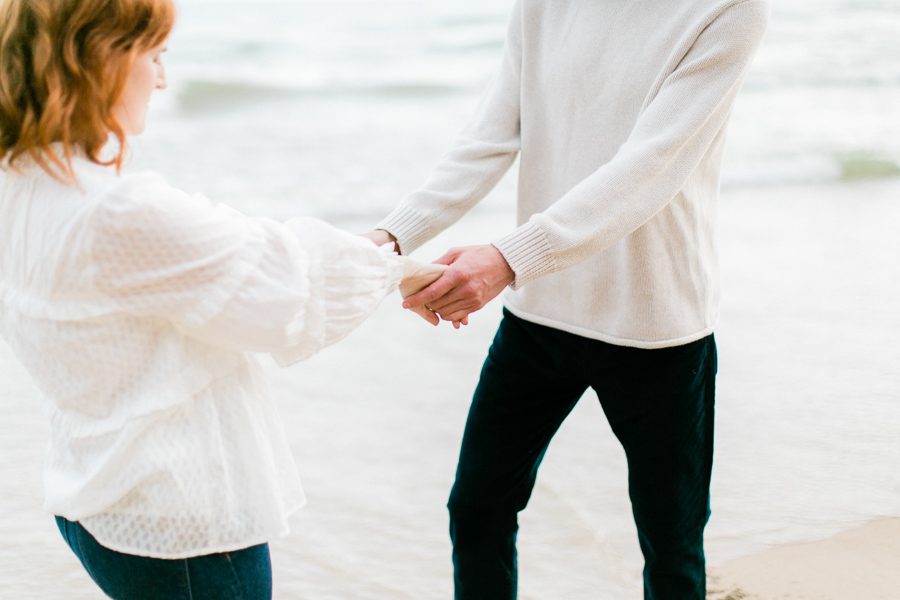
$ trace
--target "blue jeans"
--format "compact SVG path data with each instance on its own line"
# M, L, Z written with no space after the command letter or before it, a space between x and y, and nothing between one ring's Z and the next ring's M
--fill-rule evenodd
M57 516L56 521L62 535L89 575L107 596L116 600L270 600L272 595L271 566L268 545L263 544L236 551L175 560L149 558L120 553L104 547L80 524Z
M466 423L455 482L448 502L456 600L514 600L517 592L516 536L518 528L517 513L526 507L543 457L554 434L589 386L595 390L613 431L625 450L628 468L629 493L644 560L644 599L649 600L704 600L706 583L703 532L709 517L709 494L713 448L716 347L712 336L682 346L653 350L617 346L527 322L506 311L485 362Z

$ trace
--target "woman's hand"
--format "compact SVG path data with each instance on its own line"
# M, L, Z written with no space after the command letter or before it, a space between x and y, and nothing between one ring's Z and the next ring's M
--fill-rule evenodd
M416 293L430 285L439 278L447 268L445 265L421 263L407 257L402 257L404 270L402 279L399 286L400 293L404 299ZM418 306L411 310L436 327L440 320L437 314L425 306Z

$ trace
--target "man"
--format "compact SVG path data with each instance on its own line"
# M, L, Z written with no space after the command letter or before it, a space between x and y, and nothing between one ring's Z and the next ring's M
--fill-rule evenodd
M504 316L485 363L469 414L449 506L457 599L515 599L517 513L526 507L543 454L555 432L588 387L593 387L628 459L630 499L644 557L645 599L705 599L703 533L709 514L709 489L712 459L716 350L712 333L717 319L719 290L714 239L720 163L729 111L768 22L768 0L638 0L631 2L584 0L520 0L514 7L501 69L474 117L426 182L368 235L379 243L394 240L406 254L454 222L489 192L520 154L517 229L488 245L453 249L435 262L450 266L437 282L403 302L436 324L439 317L458 325L507 287Z

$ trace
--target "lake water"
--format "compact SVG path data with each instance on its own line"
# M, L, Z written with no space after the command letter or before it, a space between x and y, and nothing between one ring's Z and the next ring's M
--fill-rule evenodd
M900 267L900 180L890 178L900 161L900 5L896 1L776 0L770 32L735 110L731 128L721 212L723 315L717 336L720 347L717 447L708 553L712 564L777 543L822 537L872 518L900 515ZM421 181L472 110L498 62L510 1L182 1L179 28L168 46L170 89L154 100L147 134L136 143L134 163L161 171L178 184L258 215L316 215L356 231L369 227ZM445 504L471 390L499 316L498 306L487 307L462 331L426 328L391 300L348 341L292 369L268 368L311 501L293 522L293 534L273 544L277 598L308 600L435 600L452 597ZM590 393L565 424L547 456L531 506L521 517L522 600L623 600L640 597L640 558L626 498L624 458ZM0 343L0 538L0 599L100 598L41 509L40 466L46 433L35 389ZM514 177L508 177L472 215L418 252L420 258L434 258L448 246L490 240L513 227Z

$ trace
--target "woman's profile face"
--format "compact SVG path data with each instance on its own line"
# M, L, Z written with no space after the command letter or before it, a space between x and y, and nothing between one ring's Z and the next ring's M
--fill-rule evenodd
M146 115L152 93L157 89L165 89L166 85L165 73L162 56L166 49L164 43L157 47L137 55L129 73L121 98L114 110L115 116L124 129L126 135L138 135L144 131Z

